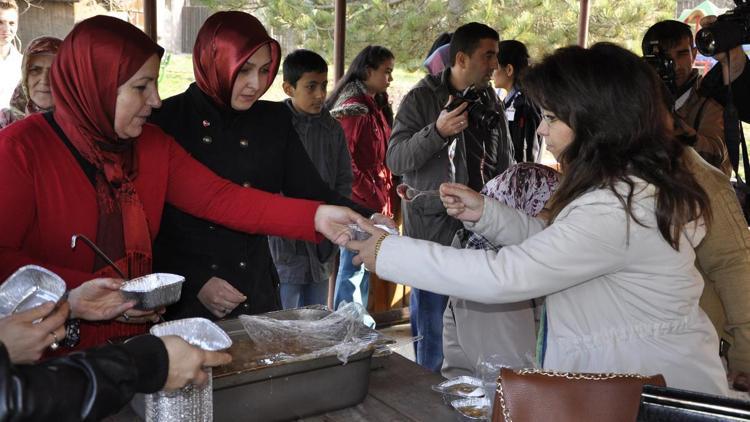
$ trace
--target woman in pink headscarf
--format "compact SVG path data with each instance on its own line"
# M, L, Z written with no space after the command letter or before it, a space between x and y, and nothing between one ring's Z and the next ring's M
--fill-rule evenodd
M30 42L24 53L22 63L22 78L15 90L11 99L9 108L0 110L0 129L33 113L50 111L53 106L49 77L49 71L62 40L52 37L39 37Z
M27 263L41 265L60 275L71 289L96 276L114 276L115 272L86 247L69 248L72 234L83 234L96 242L128 279L152 272L152 240L158 235L163 207L168 203L191 214L242 232L264 233L312 241L320 240L316 230L339 244L349 238L347 225L357 217L350 209L322 205L318 202L289 199L236 185L219 177L195 160L159 128L145 122L153 109L161 105L156 83L163 50L134 25L111 17L97 16L80 22L63 41L52 67L50 77L55 106L54 112L34 114L0 132L0 201L3 205L0 224L0 280ZM81 347L96 345L115 337L142 334L158 316L153 312L131 310L115 320L98 323L81 322Z

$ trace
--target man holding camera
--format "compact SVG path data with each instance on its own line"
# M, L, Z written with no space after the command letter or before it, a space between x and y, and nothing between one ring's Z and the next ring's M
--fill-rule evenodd
M700 302L701 307L713 322L720 337L727 340L731 345L726 356L730 372L730 380L736 389L747 390L750 370L750 297L750 285L747 278L750 273L750 234L728 179L717 172L688 147L683 159L708 195L711 208L712 220L705 238L696 248L696 265L703 275L705 286ZM671 50L670 57L674 58L692 46L692 35L688 26L678 22L666 26L661 22L651 27L676 33L681 28L685 42ZM716 70L712 70L704 79L694 83L702 94L715 83L708 80ZM644 54L646 42L659 37L649 37L650 28L644 40ZM735 68L735 56L732 56L732 67ZM736 61L744 65L746 58ZM723 118L723 108L718 114ZM718 71L721 76L721 67Z
M661 69L660 72L673 72L673 75L660 75L664 79L674 79L670 89L674 103L674 115L676 134L683 139L688 139L692 147L710 164L719 169L728 176L731 176L732 169L724 139L723 107L713 99L700 95L698 90L702 81L697 70L693 68L696 52L691 28L687 24L673 20L665 20L656 23L649 28L643 38L642 45L644 55L657 55L671 61L673 69Z
M484 184L513 164L513 150L503 109L489 84L493 72L498 66L497 58L499 35L495 30L483 24L473 22L459 27L453 35L450 46L451 66L438 75L427 75L404 97L395 120L386 159L387 165L394 174L403 176L403 182L419 190L435 190L444 182L463 183L478 191ZM413 290L410 301L412 332L424 338L416 344L416 362L435 372L439 371L443 360L442 329L442 318L448 298L430 292ZM443 245L450 245L455 233L463 226L460 222L448 216L438 196L424 195L403 204L404 231L407 236L438 242Z

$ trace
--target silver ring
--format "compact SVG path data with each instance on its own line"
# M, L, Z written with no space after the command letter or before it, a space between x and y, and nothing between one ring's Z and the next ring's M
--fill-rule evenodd
M59 347L58 339L54 331L51 331L50 334L53 338L53 342L49 345L50 350L54 351L58 349Z
M123 313L122 316L125 321L129 321L130 317L125 313Z

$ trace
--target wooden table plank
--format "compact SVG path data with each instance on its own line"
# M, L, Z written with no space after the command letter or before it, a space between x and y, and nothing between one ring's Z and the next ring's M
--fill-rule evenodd
M365 401L356 406L304 419L305 422L371 421L376 422L384 421L429 422L456 421L457 415L451 407L443 403L441 395L431 390L431 386L445 380L440 375L431 372L398 354L394 354L381 358L376 358L375 366L383 366L373 370L370 376L369 391Z

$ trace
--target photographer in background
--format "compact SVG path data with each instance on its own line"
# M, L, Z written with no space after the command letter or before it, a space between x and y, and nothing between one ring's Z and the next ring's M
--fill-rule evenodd
M722 350L727 360L730 382L736 390L747 391L750 368L750 310L748 306L750 294L750 285L747 278L750 273L750 235L733 191L726 178L698 156L692 149L687 148L682 159L688 169L708 195L712 218L712 223L705 237L695 249L696 255L696 265L704 279L705 285L700 300L700 305L712 321L720 338L730 344L729 350ZM661 68L656 69L668 87L670 81ZM704 93L708 81L705 77L700 83L699 92ZM644 40L644 54L655 53L646 50L648 41ZM684 134L679 139L686 142ZM728 145L731 139L725 137ZM673 68L680 66L676 62ZM722 110L723 115L729 110Z
M392 172L403 177L403 182L419 190L435 190L444 182L455 182L465 184L476 190L513 164L513 149L503 108L489 84L493 72L498 66L497 58L499 35L495 30L481 23L472 22L459 27L453 35L450 45L450 67L439 74L425 76L403 99L396 117L387 152L386 163ZM442 343L442 319L448 297L429 292L413 289L410 302L412 333L424 337L415 346L417 363L435 372L440 370L443 358ZM403 204L404 234L414 238L434 241L449 246L456 231L463 226L459 221L449 217L438 196L424 196Z
M733 92L733 103L737 108L739 120L750 122L750 72L747 64L749 60L742 47L741 40L735 45L730 47L728 53L726 48L720 48L721 51L712 54L708 51L701 51L706 55L711 55L719 62L705 75L701 88L701 94L710 96L724 106L728 100L725 87L731 83L731 88ZM714 32L717 16L705 16L699 24L705 29ZM735 10L741 13L743 9L749 7L746 5ZM745 37L749 34L741 34Z
M687 24L673 20L664 20L652 25L646 32L641 43L644 56L655 55L671 59L674 71L674 84L670 88L674 102L674 116L676 135L684 139L689 139L689 143L707 162L716 167L729 177L733 173L724 139L724 123L722 106L714 100L698 93L701 82L701 78L693 67L696 51L692 31ZM662 79L669 75L661 75Z

